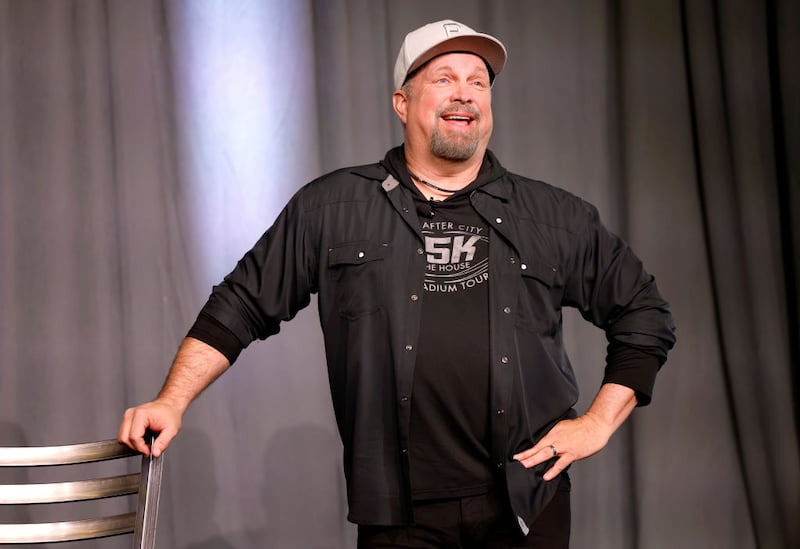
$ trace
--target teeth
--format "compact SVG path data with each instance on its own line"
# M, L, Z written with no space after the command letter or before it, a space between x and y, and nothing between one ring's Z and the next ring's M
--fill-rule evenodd
M449 120L468 121L471 119L469 117L455 116L445 116L445 119Z

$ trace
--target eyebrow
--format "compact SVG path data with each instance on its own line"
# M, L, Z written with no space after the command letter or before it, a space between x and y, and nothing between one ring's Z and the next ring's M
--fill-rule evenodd
M454 72L454 68L449 65L446 65L432 68L432 72L436 73L443 72ZM489 76L489 72L485 65L476 66L474 70L469 74L473 75L476 73L482 73Z

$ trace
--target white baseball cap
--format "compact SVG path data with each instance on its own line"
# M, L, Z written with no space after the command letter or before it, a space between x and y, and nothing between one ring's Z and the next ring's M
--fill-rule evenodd
M410 74L435 57L446 53L459 52L466 52L478 55L486 62L494 76L498 75L503 68L507 58L506 49L500 41L490 35L479 33L464 24L451 20L443 20L428 24L408 33L405 38L398 54L394 70L394 82L396 90L401 88Z

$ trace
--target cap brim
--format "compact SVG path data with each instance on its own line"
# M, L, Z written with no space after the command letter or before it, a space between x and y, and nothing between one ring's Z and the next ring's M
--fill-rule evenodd
M417 57L413 64L407 70L405 80L426 63L440 55L457 52L472 53L481 57L488 65L495 76L499 74L503 68L507 57L505 48L501 43L489 35L481 34L472 34L464 36L455 36L436 45Z

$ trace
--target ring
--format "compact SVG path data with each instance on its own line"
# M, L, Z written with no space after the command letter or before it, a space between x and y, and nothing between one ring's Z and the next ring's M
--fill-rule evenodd
M550 447L550 448L552 451L552 455L554 456L558 455L558 452L555 446L551 444Z

